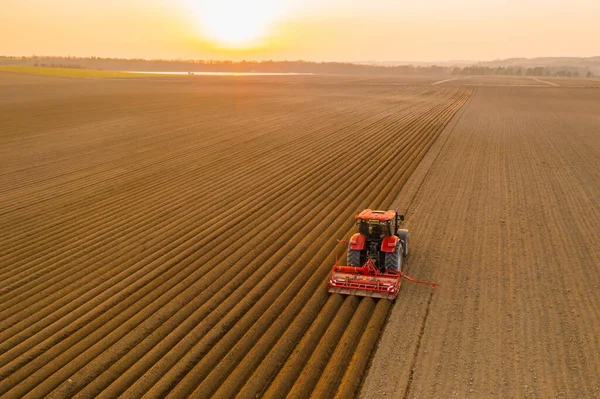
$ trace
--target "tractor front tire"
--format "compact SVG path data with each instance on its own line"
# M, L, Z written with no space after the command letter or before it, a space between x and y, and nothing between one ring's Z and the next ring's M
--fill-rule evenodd
M359 267L362 266L360 258L361 258L361 251L357 250L348 249L347 254L347 265Z
M398 242L394 251L394 252L385 253L385 267L387 270L402 271L403 252L403 248L400 242Z

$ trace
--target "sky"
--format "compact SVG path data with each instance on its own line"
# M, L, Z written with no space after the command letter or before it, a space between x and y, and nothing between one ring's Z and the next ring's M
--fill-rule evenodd
M362 61L409 61L490 60L516 57L565 56L583 57L600 55L600 0L363 0L32 0L0 0L0 55L62 55L137 58L261 60Z

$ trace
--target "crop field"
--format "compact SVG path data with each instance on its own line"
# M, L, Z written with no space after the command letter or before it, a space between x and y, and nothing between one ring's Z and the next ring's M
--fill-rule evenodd
M390 207L400 188L446 125L471 94L471 88L418 86L341 88L332 92L330 86L293 87L232 82L214 85L166 82L88 81L51 86L56 96L39 100L35 95L38 86L14 84L10 101L0 110L2 174L0 301L0 394L13 397L211 396L291 395L299 398L311 393L331 397L339 386L344 392L355 392L391 303L327 295L325 284L336 255L343 252L335 240L350 233L355 212L369 206Z
M86 78L123 78L142 77L138 74L113 71L64 68L41 67L25 66L0 66L0 72L10 72L22 74L44 75L49 76L71 77Z
M420 188L407 212L407 225L411 233L411 255L408 272L412 277L431 279L442 285L423 300L423 287L405 284L392 311L362 390L361 398L401 397L408 398L479 398L540 397L589 398L600 397L600 342L600 90L585 88L480 87L475 90L469 102L432 148L421 166L426 166L426 178L415 172ZM400 194L400 198L410 197L410 180Z
M475 86L517 86L554 87L563 87L568 88L581 87L596 88L600 87L600 80L589 78L567 78L547 77L525 76L504 76L500 75L496 76L492 75L488 76L456 76L454 77L446 75L447 76L435 84Z
M600 79L594 78L546 78L547 82L553 83L559 86L566 87L593 87L597 88L600 87Z
M600 295L600 237L600 90L594 87L566 88L535 82L485 80L475 86L447 76L383 78L338 76L256 77L198 77L98 80L0 73L0 370L0 396L12 398L165 397L274 398L431 397L592 397L600 395L600 339ZM396 302L327 294L327 283L335 258L346 254L338 241L353 232L355 212L368 208L401 208L411 235L408 275L442 284L434 291L404 282Z
M389 86L404 85L415 85L430 84L451 78L447 75L401 75L397 76L349 76L340 83L349 83L353 85L385 85Z
M459 76L445 81L440 84L449 85L483 86L538 86L542 87L550 85L540 79L524 76L497 76L491 75L489 76Z

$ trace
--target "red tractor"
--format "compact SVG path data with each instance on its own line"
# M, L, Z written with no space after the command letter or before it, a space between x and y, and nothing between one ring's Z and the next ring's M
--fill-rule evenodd
M348 243L347 260L346 266L336 264L333 269L331 278L329 282L329 292L389 299L393 300L397 295L402 277L402 270L404 258L408 255L408 230L399 229L399 223L404 220L404 216L399 214L394 210L384 211L367 209L356 215L358 232L353 235Z

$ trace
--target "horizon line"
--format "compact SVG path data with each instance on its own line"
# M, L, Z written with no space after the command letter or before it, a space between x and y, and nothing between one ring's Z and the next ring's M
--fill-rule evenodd
M16 55L0 54L0 57L11 58L61 58L98 59L152 61L170 61L189 62L196 61L211 62L252 63L283 62L329 63L354 64L358 65L366 63L371 63L375 64L384 63L404 63L404 65L423 64L427 64L432 65L444 63L476 63L497 62L511 60L561 59L581 59L581 60L598 58L600 61L600 55L592 56L549 56L527 57L512 57L483 60L454 59L448 60L424 61L413 60L409 61L399 60L384 60L380 61L370 60L337 61L327 60L321 60L317 61L302 59L246 59L239 61L228 59L222 59L182 58L157 58L135 57L130 58L122 57L87 55L89 56L67 55L40 55L36 54L28 55Z

